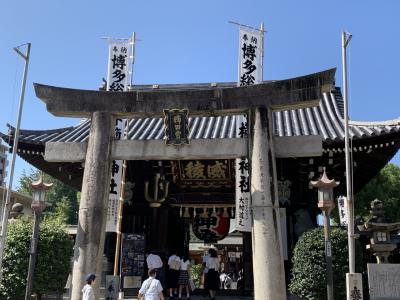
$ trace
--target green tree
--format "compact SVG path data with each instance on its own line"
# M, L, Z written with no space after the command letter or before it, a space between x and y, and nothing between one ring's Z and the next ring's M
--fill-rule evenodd
M69 199L65 196L63 196L57 203L54 212L54 217L64 224L72 224L70 223L69 223L71 216L72 211L72 207Z
M39 297L45 293L62 294L70 269L70 261L73 251L73 242L67 234L63 225L55 218L45 218L41 223L40 228L38 248L37 263L35 269L33 291L37 293ZM5 247L3 266L3 279L1 283L0 290L1 299L22 299L25 293L29 256L29 251L32 229L32 220L26 218L12 221L9 226Z
M358 193L355 196L355 213L365 218L367 218L370 214L370 202L377 198L383 202L386 215L393 221L400 221L400 210L398 209L400 206L400 167L396 165L389 163Z
M77 191L51 176L39 170L35 170L31 169L29 173L24 170L19 180L19 186L17 191L27 195L32 196L32 190L31 183L38 180L40 176L42 177L44 182L49 183L53 183L53 185L47 192L47 200L51 205L49 208L48 206L44 212L45 215L56 213L59 216L68 224L77 224L79 203L78 202Z
M326 299L326 275L325 271L326 267L324 241L324 237L322 228L316 228L303 234L295 246L292 261L293 265L291 275L291 282L289 286L289 291L293 294L301 298L313 300L319 300ZM345 275L348 270L348 261L347 232L340 228L334 228L331 233L331 237L333 261L333 271L334 293L335 299L345 299L346 288L345 281Z
M203 265L201 264L197 264L192 266L191 267L191 277L193 280L196 287L199 288L201 284L201 277L203 273Z

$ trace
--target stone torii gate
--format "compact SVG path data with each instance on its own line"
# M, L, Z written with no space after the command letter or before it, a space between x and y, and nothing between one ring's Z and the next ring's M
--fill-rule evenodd
M292 79L268 82L245 87L212 87L201 90L134 90L119 93L103 91L78 90L35 84L36 96L46 103L47 110L55 116L80 117L92 118L88 143L46 143L45 161L84 161L84 170L72 280L72 300L81 300L81 291L86 273L92 272L101 274L101 260L104 248L105 224L108 202L111 163L113 159L139 160L164 159L236 158L249 155L251 174L253 270L254 274L254 294L256 300L275 300L286 299L284 268L280 238L279 201L275 197L272 175L271 159L275 159L271 146L273 142L271 134L271 111L318 106L322 92L330 91L333 87L335 68L326 71ZM168 147L161 141L147 141L113 140L113 126L116 118L126 118L156 116L161 116L163 109L186 108L193 115L204 115L249 114L250 118L248 143L242 139L214 139L192 141L191 145L180 148ZM311 137L305 142L295 138L293 153L302 149L305 153L311 149L310 143L322 152L321 139ZM99 295L99 284L94 285L97 300Z

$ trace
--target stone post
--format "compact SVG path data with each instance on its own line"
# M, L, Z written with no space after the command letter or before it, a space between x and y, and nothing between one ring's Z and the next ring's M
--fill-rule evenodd
M104 248L105 229L108 204L110 179L111 173L110 168L111 164L112 118L110 112L93 112L92 117L91 126L86 156L82 187L81 198L79 210L79 218L78 229L75 246L72 280L72 285L71 300L82 300L82 288L85 283L85 274L92 273L96 274L96 280L93 286L95 293L95 299L100 299L99 294L100 290L102 259Z
M254 290L255 300L286 300L286 293L284 263L281 248L279 202L274 197L271 174L272 170L270 162L271 158L271 154L269 144L269 130L268 112L266 108L261 107L252 109L250 121L251 125L250 130L251 147L250 151L251 171L251 187L253 226L252 230Z

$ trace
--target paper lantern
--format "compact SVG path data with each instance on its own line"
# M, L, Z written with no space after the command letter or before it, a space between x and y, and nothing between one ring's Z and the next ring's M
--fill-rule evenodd
M206 243L213 243L226 237L229 232L230 224L230 220L229 215L225 214L223 209L219 213L211 214L211 216L204 218L201 214L194 217L192 225L193 232L198 239L202 240Z

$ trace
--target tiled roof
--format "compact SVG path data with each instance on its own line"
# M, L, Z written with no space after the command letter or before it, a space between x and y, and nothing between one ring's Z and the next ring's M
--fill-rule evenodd
M318 107L298 109L274 112L274 131L276 136L322 135L325 144L330 144L344 141L343 110L343 101L339 88L330 92L322 94L321 101ZM235 138L236 123L243 116L231 115L229 116L198 116L189 118L190 139L227 138ZM86 119L76 126L65 128L49 130L20 130L20 142L31 144L43 144L48 141L55 142L82 142L88 140L90 125L90 119ZM137 140L164 139L164 123L162 117L156 118L135 118L129 121L128 139ZM355 140L393 133L400 133L400 119L380 122L362 122L350 121L349 135ZM6 134L0 134L4 138Z

